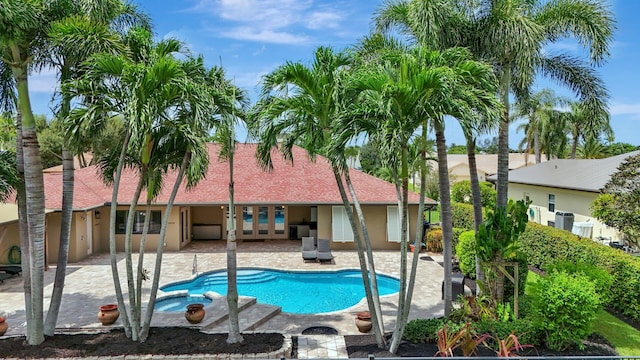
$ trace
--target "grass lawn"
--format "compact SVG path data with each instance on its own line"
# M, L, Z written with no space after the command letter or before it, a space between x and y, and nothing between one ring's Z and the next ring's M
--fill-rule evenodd
M618 353L622 356L640 356L640 332L626 323L605 311L601 310L597 315L595 320L594 331L606 338L615 348ZM529 285L539 280L540 276L530 271L527 278L527 287L525 292L529 293Z

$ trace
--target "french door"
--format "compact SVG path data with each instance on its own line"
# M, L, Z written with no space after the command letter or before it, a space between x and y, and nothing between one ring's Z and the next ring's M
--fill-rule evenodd
M240 220L241 237L244 239L263 239L286 238L285 228L286 224L286 210L284 206L270 206L262 205L260 206L242 206L239 211L242 215Z

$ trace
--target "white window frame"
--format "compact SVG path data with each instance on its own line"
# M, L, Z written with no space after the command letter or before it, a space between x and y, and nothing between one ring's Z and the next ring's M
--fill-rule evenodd
M333 242L354 242L354 235L344 206L332 206L332 238Z
M551 212L555 212L556 202L555 194L548 193L548 211ZM553 210L551 207L553 204Z
M401 240L401 215L399 206L387 206L387 224L386 228L387 234L387 241L399 243Z

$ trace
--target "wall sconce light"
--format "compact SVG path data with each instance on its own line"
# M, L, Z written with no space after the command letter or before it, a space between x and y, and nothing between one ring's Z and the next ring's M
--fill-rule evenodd
M95 210L94 212L94 216L96 219L100 219L100 210Z

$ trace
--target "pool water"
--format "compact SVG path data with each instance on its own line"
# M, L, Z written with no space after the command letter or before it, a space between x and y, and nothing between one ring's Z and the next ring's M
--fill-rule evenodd
M189 295L185 296L174 296L161 299L157 301L154 307L155 311L164 311L171 312L182 311L186 311L187 305L194 303L200 303L206 305L211 303L213 301L211 299L201 295Z
M346 309L357 304L365 296L361 273L359 270L326 271L320 272L300 272L263 269L238 269L237 287L239 295L256 297L257 302L280 306L283 312L303 314L310 314L330 312ZM166 285L160 289L165 292L183 290L187 290L189 295L200 294L211 291L225 296L227 291L227 275L225 270L203 274L189 281L183 281ZM399 292L399 280L388 276L377 275L379 296L389 295Z

